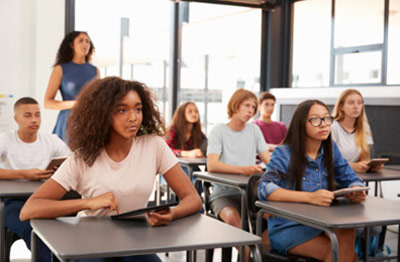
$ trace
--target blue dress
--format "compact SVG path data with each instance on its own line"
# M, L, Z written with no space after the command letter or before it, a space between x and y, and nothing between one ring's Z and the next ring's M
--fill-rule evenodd
M320 230L278 217L273 218L268 218L268 235L273 249L285 254L292 248L314 238L323 232ZM295 190L295 187L290 187L287 179L281 179L278 173L288 174L287 173L291 156L291 151L290 147L286 145L282 145L275 149L267 166L266 171L261 180L258 186L258 198L265 201L269 195L279 188L283 188ZM313 192L322 189L328 189L328 170L323 161L324 153L322 146L319 153L315 160L306 156L306 167L302 182L302 191L309 192ZM344 188L355 186L355 185L364 186L363 182L354 172L348 163L342 156L336 143L332 142L334 177L337 182Z
M59 89L61 93L63 101L71 100L75 100L84 85L97 76L97 68L89 63L77 64L71 61L70 63L60 64L63 74L61 84ZM56 134L63 140L67 143L69 141L66 138L65 134L67 126L67 122L70 110L61 110L59 113L56 124L52 133Z

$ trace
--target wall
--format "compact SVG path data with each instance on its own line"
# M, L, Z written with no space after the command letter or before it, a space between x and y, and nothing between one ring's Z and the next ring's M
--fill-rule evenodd
M42 123L41 132L51 132L55 122L57 110L43 110L43 99L47 84L48 79L50 75L58 47L64 35L65 0L0 0L0 30L3 36L0 42L0 78L3 82L0 86L0 94L13 94L15 100L23 96L33 96L42 106ZM9 127L15 127L11 116L7 120L1 119L2 122L10 120Z

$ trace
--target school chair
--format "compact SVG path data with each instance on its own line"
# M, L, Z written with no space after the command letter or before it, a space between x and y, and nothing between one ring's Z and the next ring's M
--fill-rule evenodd
M263 174L257 173L252 175L249 179L247 189L248 211L248 219L250 232L256 235L256 220L257 214L260 208L259 208L254 204L258 200L257 191L258 180L259 181ZM276 251L271 248L267 239L267 243L261 247L262 260L270 262L285 262L289 261L294 262L315 262L320 261L312 258L295 255L289 254L287 256L283 255ZM267 220L264 219L263 224L263 228L262 233L267 227Z

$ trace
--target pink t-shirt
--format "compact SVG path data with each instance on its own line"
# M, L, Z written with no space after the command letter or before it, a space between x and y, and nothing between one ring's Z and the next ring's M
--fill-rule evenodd
M274 121L271 123L266 123L258 119L254 121L255 124L259 126L262 132L267 143L272 144L280 144L283 140L285 137L287 130L287 128L284 123L280 122L276 122Z
M125 159L119 162L112 161L104 149L97 158L93 165L90 167L80 158L73 154L64 162L52 177L57 182L68 191L73 190L77 191L85 199L89 199L108 192L113 192L117 198L119 203L120 211L125 212L140 208L146 207L150 196L152 192L155 180L157 174L164 174L171 168L179 162L163 139L156 135L143 135L135 138L129 153ZM117 214L106 209L100 209L96 211L84 210L78 213L78 216L100 216Z

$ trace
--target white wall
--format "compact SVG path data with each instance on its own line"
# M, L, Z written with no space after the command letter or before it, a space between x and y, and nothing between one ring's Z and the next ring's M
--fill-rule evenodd
M30 96L38 100L42 107L42 115L43 113L41 132L51 132L56 120L57 111L53 110L45 110L43 107L43 99L58 47L64 35L65 5L65 0L0 0L0 30L2 33L2 38L0 42L0 79L2 80L0 86L0 94L13 94L16 99L25 96ZM7 120L13 122L12 117ZM10 126L16 126L11 122Z

